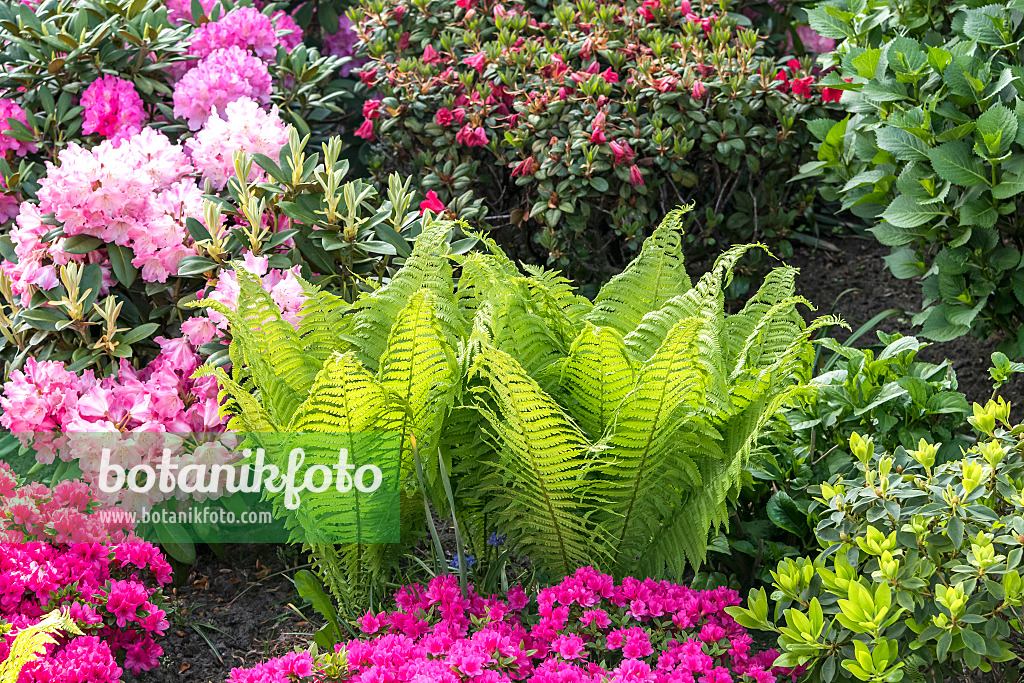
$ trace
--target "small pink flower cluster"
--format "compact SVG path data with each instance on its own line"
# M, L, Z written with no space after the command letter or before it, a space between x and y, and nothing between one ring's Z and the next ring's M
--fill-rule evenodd
M186 217L202 218L202 192L189 176L193 169L181 147L173 144L163 134L145 127L138 133L120 142L108 140L90 150L73 143L59 153L60 166L47 163L47 174L40 184L38 206L25 202L18 219L23 248L41 236L43 215L51 213L62 223L65 236L90 235L105 241L130 248L134 252L133 265L141 269L142 278L149 282L162 282L175 273L181 257L194 252L184 244L187 233L184 226ZM14 291L25 295L36 282L25 279L25 273L11 267ZM59 246L50 245L48 256L59 263ZM29 260L41 264L41 257Z
M588 567L536 595L536 611L526 609L531 602L522 588L513 588L504 599L482 597L472 592L464 599L454 575L436 577L426 586L404 586L396 596L398 610L391 613L366 613L360 627L371 639L350 641L337 647L346 653L348 673L339 680L349 683L389 681L448 683L471 680L481 683L507 683L526 679L535 683L726 683L737 681L771 683L789 671L772 667L778 652L752 653L750 636L724 610L740 602L737 592L722 588L703 592L667 582L629 578L617 585L611 577ZM227 683L284 683L313 676L316 664L307 653L299 653L248 669L234 669Z
M224 429L224 419L219 415L216 378L211 377L192 379L192 375L203 361L185 338L168 339L157 337L162 352L141 370L136 370L125 360L121 359L117 377L97 378L91 369L78 376L58 362L27 359L24 369L11 372L0 399L0 424L36 450L39 462L50 463L59 455L65 462L76 457L86 483L96 483L101 475L101 460L95 455L109 447L111 463L128 469L143 464L155 467L166 448L175 449L184 435L217 434ZM123 490L102 502L122 502L129 508L147 507L169 496L155 487L145 494ZM176 455L173 464L181 467L190 462L219 463L231 456L226 448L210 447Z
M272 84L267 65L263 60L237 46L215 49L185 74L175 86L172 97L175 117L185 117L191 130L199 130L215 110L223 112L227 104L243 97L248 97L262 104L269 104Z
M118 140L139 132L145 119L142 100L131 82L112 75L107 75L95 81L83 92L80 103L84 108L82 130L84 134L98 133L105 137Z
M14 119L22 123L28 123L24 110L13 99L0 99L0 155L5 155L9 150L13 150L18 156L23 156L27 153L35 152L38 148L34 143L21 141L2 132L13 129L7 119Z
M297 327L306 296L298 280L300 267L296 266L288 270L270 270L268 264L268 258L264 256L258 257L248 253L244 257L243 265L246 270L260 278L263 286L279 308L283 319ZM189 318L182 325L182 331L193 345L200 346L211 341L221 333L226 334L229 326L226 318L216 311L208 310L206 315ZM212 291L199 293L199 299L209 299L220 302L230 310L237 310L239 291L236 273L229 270L222 270L219 275L218 282Z
M169 625L164 611L154 602L157 587L171 581L171 569L156 547L135 537L126 518L94 514L96 506L88 486L80 482L63 481L52 489L38 483L20 486L6 463L0 462L0 619L12 624L12 632L0 639L0 662L8 657L12 641L19 631L38 622L42 616L55 609L66 609L86 635L61 639L47 648L45 656L25 666L18 683L117 683L123 674L118 658L135 674L154 669L163 650L153 638L164 634Z
M249 155L260 153L276 160L280 151L288 142L288 131L283 121L279 118L276 107L270 112L263 110L258 103L246 96L226 105L222 115L215 111L200 131L184 145L196 169L218 190L223 189L234 174L234 152L243 152ZM259 167L254 164L248 181L257 181L264 175Z
M192 10L192 0L167 0L166 5L168 12L168 21L174 25L179 25L183 23L189 23L193 21ZM216 4L218 0L198 0L203 12L208 15Z

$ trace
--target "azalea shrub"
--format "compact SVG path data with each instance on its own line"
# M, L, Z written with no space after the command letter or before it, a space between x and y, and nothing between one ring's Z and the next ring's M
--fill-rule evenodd
M773 667L777 651L754 652L751 637L724 610L738 603L738 593L722 588L702 592L660 580L628 578L619 583L587 566L531 597L520 587L511 588L504 597L478 595L471 587L465 594L452 574L435 577L426 585L407 585L395 593L396 608L387 612L367 612L358 623L362 637L338 644L331 653L294 652L249 668L233 669L227 683L404 681L453 683L470 679L497 683L515 681L597 683L608 681L656 681L660 683L700 680L717 683L740 681L771 683L790 672Z
M785 236L797 221L809 220L813 191L808 185L787 183L805 157L809 137L799 122L840 93L819 88L806 60L782 60L766 54L760 36L718 6L650 0L641 5L597 2L509 5L491 0L366 0L352 14L368 64L359 72L365 119L357 134L368 141L372 166L380 172L400 171L417 178L422 189L436 192L440 203L452 215L508 231L516 255L556 267L578 280L593 282L626 265L666 208L694 199L701 210L694 215L686 237L692 248Z
M921 439L915 447L876 452L874 441L854 433L848 444L858 463L855 473L835 477L812 491L821 517L815 532L824 551L817 556L784 560L773 574L775 614L771 617L765 589L751 592L748 607L727 609L743 625L777 632L783 653L778 664L807 666L816 680L894 681L966 677L979 670L1012 680L1020 676L1019 663L1024 647L1024 586L1020 577L1024 553L1024 461L1020 445L1024 426L1010 427L1010 405L1001 399L975 405L969 420L978 442L958 459L940 464L937 444Z
M38 623L50 612L62 609L82 633L71 637L61 637L23 667L18 683L55 683L69 680L69 671L82 683L117 683L128 670L136 675L156 668L163 649L155 642L169 627L158 588L171 581L171 569L157 548L136 538L126 517L97 514L97 505L88 486L80 481L65 480L51 488L39 483L23 484L5 463L0 461L0 622L7 624L0 639L0 663L8 658L12 642L20 633Z
M1024 352L1021 324L1024 320L1024 273L1019 201L1024 188L1024 89L1019 80L1021 57L1012 47L1024 35L1020 18L1008 4L961 10L938 36L908 37L887 6L850 4L816 10L818 29L845 40L830 59L840 67L827 78L834 87L846 89L840 105L849 113L842 121L812 120L807 123L818 140L818 160L805 166L805 174L824 178L827 193L842 201L843 207L872 222L875 237L893 250L885 262L895 277L921 280L923 308L914 319L924 337L943 342L971 332L982 338L998 332L1004 339L1003 351L1015 357ZM918 24L916 34L922 34L931 24ZM879 31L880 21L892 29Z

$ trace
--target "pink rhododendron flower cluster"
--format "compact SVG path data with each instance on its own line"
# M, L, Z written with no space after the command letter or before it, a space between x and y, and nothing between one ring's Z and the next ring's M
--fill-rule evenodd
M753 653L751 637L724 610L740 602L737 592L722 588L702 592L660 580L626 578L621 584L591 568L583 568L554 587L544 589L531 601L521 588L513 588L504 599L483 597L472 591L465 599L454 575L438 576L426 586L413 585L402 588L396 595L397 609L390 613L367 613L360 622L367 639L350 641L336 647L346 653L348 673L338 680L350 683L389 681L452 683L469 680L496 683L526 680L536 683L726 683L737 681L772 683L788 671L771 667L778 652ZM227 683L280 683L312 680L318 664L306 653L297 653L250 668L233 670Z
M267 256L258 257L247 253L244 257L243 266L247 271L260 278L263 286L280 310L283 319L297 327L306 296L298 279L300 267L296 266L288 270L269 269ZM182 324L182 331L193 345L200 346L211 341L220 334L228 333L228 320L215 310L208 310L206 315L189 318ZM208 299L219 302L232 311L237 310L239 289L236 273L230 270L222 270L216 285L211 291L198 293L200 299Z
M37 151L37 147L34 143L21 141L2 133L12 129L8 119L14 119L26 124L27 120L24 110L12 99L0 99L0 156L5 154L11 149L19 156L23 156L28 153Z
M187 119L190 129L197 130L203 126L215 110L224 111L227 104L243 97L248 97L262 104L269 104L272 85L271 79L266 63L258 57L235 45L229 47L215 49L185 74L175 86L173 94L174 115Z
M231 47L237 47L251 52L263 60L274 60L278 46L281 42L278 37L274 23L269 16L252 7L239 7L228 12L216 21L206 23L196 29L191 40L189 53L200 59L207 57L215 50Z
M222 116L220 112L214 112L203 127L185 146L195 168L218 190L223 189L234 174L234 153L243 152L249 155L260 153L276 160L280 151L288 142L288 129L279 117L276 108L269 112L261 109L258 103L246 97L227 104ZM254 164L248 181L255 181L266 175Z
M156 668L162 649L153 638L164 634L169 625L164 610L158 606L157 587L171 581L171 569L157 548L136 538L126 515L97 514L96 503L88 486L80 481L63 481L52 488L36 483L21 486L7 464L0 461L0 619L12 625L12 632L0 639L0 662L7 657L15 635L54 609L65 609L86 635L59 639L58 644L48 646L43 657L25 666L18 683L114 683L121 680L123 671L118 661L135 675Z
M168 447L175 455L173 465L225 463L231 456L229 446L216 441L189 454L179 447L186 436L209 435L216 438L226 425L218 410L216 378L191 378L203 361L185 338L168 339L157 337L161 354L139 371L122 358L116 377L97 378L91 369L78 376L58 362L27 359L24 369L11 372L0 399L0 424L36 450L38 462L50 463L58 456L65 462L76 458L86 483L97 483L102 475L100 453L109 448L111 464L128 469L140 465L156 467ZM172 495L155 487L142 494L125 489L102 498L103 503L121 503L127 508L150 507ZM217 497L217 491L196 498Z
M13 235L21 261L16 265L5 262L2 267L13 275L15 293L28 294L31 285L43 288L57 281L54 269L42 266L47 259L57 264L67 261L58 243L45 245L40 237L52 227L42 223L42 216L51 212L62 225L65 236L90 235L105 241L130 248L134 254L133 265L141 270L142 279L151 282L163 282L174 273L182 256L193 252L185 243L187 233L184 226L186 217L201 218L203 205L201 190L189 176L194 170L181 148L150 127L118 143L109 140L90 150L71 142L59 155L59 167L47 163L47 174L40 184L38 206L25 202L18 218L19 230Z
M82 132L86 134L98 133L107 138L120 139L138 132L143 124L145 117L142 100L131 82L112 75L106 75L92 83L82 94L80 105L84 106Z
M171 24L176 25L192 22L193 18L192 13L192 0L167 0L166 5L168 12L168 19ZM218 0L198 0L204 13L208 15L216 4Z

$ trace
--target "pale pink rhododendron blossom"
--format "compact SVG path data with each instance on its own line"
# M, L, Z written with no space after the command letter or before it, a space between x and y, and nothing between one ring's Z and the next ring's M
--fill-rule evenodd
M142 99L131 82L112 75L106 75L92 83L82 94L81 104L84 108L82 130L84 134L98 133L106 138L121 139L139 132L145 119Z
M18 679L19 683L118 683L127 669L135 675L156 668L163 649L154 640L170 628L165 611L158 606L157 587L171 582L172 570L156 547L137 538L126 515L96 514L96 501L89 487L81 481L63 481L51 488L38 483L20 485L7 463L0 462L0 619L13 625L10 633L0 638L0 662L9 657L11 644L19 632L36 623L51 610L64 609L86 635L60 638L45 650L43 656L26 665Z
M364 636L336 646L346 653L349 683L403 682L418 683L460 683L467 680L495 683L529 680L533 683L774 683L781 676L789 677L800 672L773 667L777 651L753 652L751 636L725 612L725 608L740 603L739 594L727 588L701 591L659 580L627 578L620 583L587 566L530 599L520 587L512 588L504 598L479 596L472 587L464 598L455 575L438 576L425 585L407 585L396 593L396 609L391 612L367 612L358 623ZM251 668L234 668L227 683L311 683L317 677L317 663L304 651L271 660Z
M45 289L47 281L56 282L56 270L51 268L38 272L21 273L33 263L43 268L47 259L55 266L67 261L61 254L60 240L46 246L39 238L53 226L41 223L41 216L52 213L62 225L65 236L88 235L131 249L134 255L132 264L141 270L141 277L147 282L163 282L176 272L178 260L195 251L186 245L185 219L189 217L202 218L202 192L190 176L194 170L181 148L153 129L145 128L121 142L108 140L90 150L72 142L59 153L57 166L47 163L47 173L40 183L38 207L26 202L18 219L19 229L12 236L25 265L3 263L3 269L13 272L16 293L27 294L29 284ZM24 253L28 244L33 254Z
M301 310L306 301L306 295L299 280L300 265L287 270L269 269L267 256L255 256L247 252L243 258L242 268L260 279L262 285L279 308L283 319L294 326L298 325L301 315ZM229 330L228 320L220 313L211 309L203 316L192 317L183 323L182 331L193 345L200 346L226 334ZM198 293L199 299L216 301L232 311L237 311L239 292L237 274L231 270L222 270L216 285L212 290Z
M26 125L27 119L24 111L13 99L0 99L0 155L4 155L12 149L17 156L23 156L27 153L34 152L39 148L33 143L19 140L2 132L12 130L9 119L14 119Z
M216 21L206 23L196 29L190 42L189 53L201 59L211 54L214 50L235 47L251 52L263 60L273 60L280 42L272 18L252 7L240 7L229 11Z
M185 74L175 86L172 98L174 106L173 115L187 119L190 130L198 130L203 126L215 110L224 111L228 103L247 96L263 105L269 104L272 87L271 79L266 63L254 55L236 46L213 51Z
M219 411L217 383L215 377L193 378L193 374L203 361L186 338L155 338L162 352L138 371L124 359L120 359L117 376L98 378L90 369L77 376L58 362L27 359L24 369L12 371L0 398L0 425L17 436L24 445L35 448L37 461L48 464L58 457L65 461L77 460L85 482L95 485L103 475L100 454L108 448L108 463L128 470L139 465L157 466L167 448L171 451L176 465L234 461L231 439L218 440L226 424ZM185 498L181 490L166 491L154 486L143 494L125 489L109 493L94 487L94 495L105 504L119 503L125 509L140 510L172 497ZM181 447L185 437L198 435L215 444L191 454ZM208 492L199 499L219 497L221 490Z
M249 155L260 153L276 160L282 147L288 143L288 129L278 115L276 107L270 112L263 110L258 103L246 96L227 105L223 113L214 111L202 129L184 145L196 170L219 191L226 186L229 178L234 176L234 153L243 152ZM266 175L254 164L248 181L256 181Z

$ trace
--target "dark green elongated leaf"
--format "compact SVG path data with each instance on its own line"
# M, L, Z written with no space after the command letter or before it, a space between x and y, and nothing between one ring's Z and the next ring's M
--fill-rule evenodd
M159 325L155 323L145 323L122 334L119 340L121 343L129 345L136 343L150 336L159 329Z
M62 244L64 252L71 254L86 254L95 250L103 246L104 242L100 239L90 235L79 234L67 237Z
M799 536L803 536L807 531L807 516L799 508L790 496L783 491L777 491L771 498L767 505L767 513L769 518L777 527Z
M126 287L130 287L134 282L138 275L138 270L132 263L134 256L133 252L126 247L110 243L107 243L107 249L114 275L118 282Z
M186 228L192 238L198 242L211 239L212 237L206 227L198 220L192 217L186 217Z
M180 277L198 276L206 272L217 268L217 264L211 259L196 255L190 255L182 258L178 263L177 274Z

